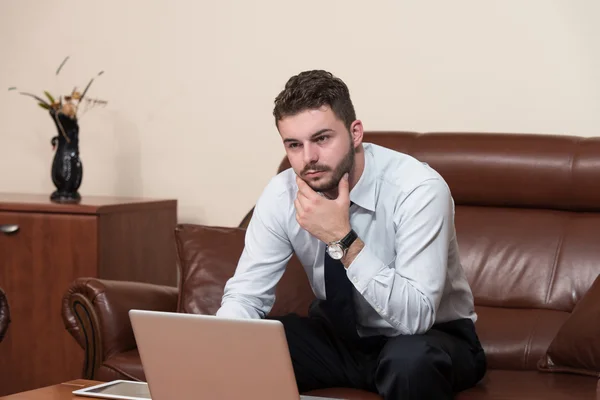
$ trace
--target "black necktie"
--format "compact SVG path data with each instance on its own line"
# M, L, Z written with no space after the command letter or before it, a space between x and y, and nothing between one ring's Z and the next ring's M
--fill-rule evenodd
M345 267L341 261L332 259L326 251L325 254L324 270L326 294L325 310L329 319L338 333L349 342L353 342L359 339L356 327L356 320L354 306L353 292L354 288L347 275Z

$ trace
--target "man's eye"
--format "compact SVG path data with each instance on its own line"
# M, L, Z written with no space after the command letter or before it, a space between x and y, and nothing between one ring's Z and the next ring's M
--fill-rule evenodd
M328 136L321 136L317 138L316 141L321 142L323 142L329 138Z
M291 143L288 145L288 149L289 147L290 149L298 147L298 143Z

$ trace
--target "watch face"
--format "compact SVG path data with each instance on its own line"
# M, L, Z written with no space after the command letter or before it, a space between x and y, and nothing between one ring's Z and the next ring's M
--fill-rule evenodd
M344 252L342 246L338 244L333 244L327 247L327 251L330 257L335 260L339 260L344 256Z

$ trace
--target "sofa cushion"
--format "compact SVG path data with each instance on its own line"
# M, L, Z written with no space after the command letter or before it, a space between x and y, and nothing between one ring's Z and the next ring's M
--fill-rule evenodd
M548 372L567 372L600 377L600 326L598 322L600 318L600 274L590 288L574 309L569 317L557 333L539 364L539 369Z
M458 394L454 400L500 399L505 400L561 400L584 399L596 399L597 380L593 377L564 374L547 374L537 371L488 370L486 376L474 387Z
M475 306L478 317L476 324L477 333L484 349L487 359L488 368L493 369L526 370L536 370L538 362L548 348L553 338L569 316L567 312L561 311L538 309L527 309Z
M227 281L234 273L244 247L246 230L242 228L207 226L191 224L179 224L175 232L178 264L180 269L180 291L178 303L178 312L214 315L219 308L225 285ZM309 306L314 297L305 272L295 254L291 259L276 289L276 301L269 315L278 316L290 313L296 313L303 316L307 315Z
M343 388L328 388L326 389L319 389L304 393L306 395L324 398L329 398L351 400L381 400L383 399L380 395L362 390L357 389Z
M546 374L535 371L490 370L477 386L457 394L456 400L512 399L519 400L525 399L532 400L568 400L576 398L587 399L593 399L600 396L600 392L596 393L600 386L596 387L596 380L590 377ZM382 398L375 394L353 389L333 388L312 391L304 394L324 397L341 398L352 400L374 400Z

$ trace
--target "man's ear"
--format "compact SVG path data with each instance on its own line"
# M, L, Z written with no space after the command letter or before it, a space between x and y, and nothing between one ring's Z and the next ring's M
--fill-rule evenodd
M362 144L364 132L362 123L360 120L356 120L351 124L350 128L350 132L352 139L354 148L356 148Z

